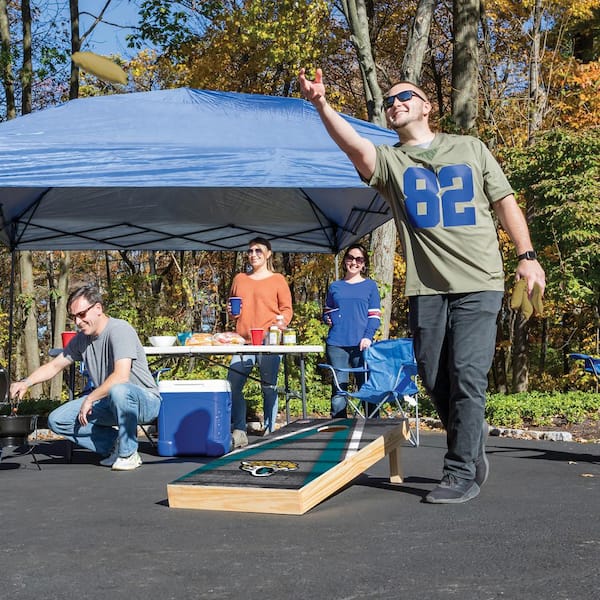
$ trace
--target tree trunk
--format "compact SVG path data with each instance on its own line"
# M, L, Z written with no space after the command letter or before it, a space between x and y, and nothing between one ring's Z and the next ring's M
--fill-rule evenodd
M6 119L14 119L17 115L15 100L14 80L13 76L11 52L11 40L9 24L7 0L0 0L0 39L1 43L0 50L0 70L5 94L6 106Z
M480 10L479 0L454 0L453 9L454 36L453 43L452 78L452 113L454 121L461 131L468 133L473 133L476 127L476 121L478 113L478 71L479 67L478 54L478 29Z
M30 373L40 366L40 352L38 340L37 306L36 301L35 286L33 272L32 251L21 251L19 256L20 272L21 293L23 304L23 314L24 320L23 334L25 354L26 372ZM31 387L29 391L32 398L40 397L43 393L43 386L39 384Z
M543 11L541 0L536 0L532 20L533 24L532 39L532 46L530 58L529 81L529 107L528 130L528 145L533 144L535 134L541 127L545 102L545 94L540 82L541 48L541 31Z
M512 356L512 387L514 393L525 392L528 388L529 373L528 362L528 324L525 320L521 312L518 312L514 320L514 326Z
M71 27L71 54L80 51L81 43L79 28L79 9L78 0L69 0ZM79 95L79 68L71 61L70 83L69 94L69 99L76 99Z
M351 34L351 41L356 51L364 86L367 108L370 121L384 127L386 123L382 107L383 96L377 80L376 67L369 30L369 22L365 0L342 0L342 6Z
M21 73L22 98L21 107L21 114L27 114L31 113L32 105L32 75L33 71L32 66L31 29L31 13L29 0L22 0L21 7L23 40L22 44L23 48L23 65Z
M55 295L57 299L55 304L54 325L52 334L53 344L55 348L62 347L62 342L61 333L66 329L67 311L67 305L69 282L69 275L71 267L71 253L68 251L62 253L58 265L58 273L56 274L56 280ZM63 373L61 372L50 381L50 398L55 399L61 398L63 382Z
M403 59L401 71L401 78L414 83L420 86L421 73L427 50L430 30L434 9L437 3L435 0L419 0L415 17L411 31L408 39L406 51Z
M483 118L484 123L493 123L493 116L491 108L494 85L496 78L491 59L492 52L493 37L487 22L484 0L481 0L480 9L480 23L482 30L482 53L483 57L480 56L480 69L482 73L481 82L481 87ZM488 147L492 150L497 146L497 130L490 127L489 136L486 141Z
M387 339L389 335L392 301L392 289L394 269L394 260L396 248L396 229L394 221L392 220L374 230L371 236L371 246L370 244L371 255L370 260L373 277L377 282L380 290L382 314L381 323L381 331L383 339Z

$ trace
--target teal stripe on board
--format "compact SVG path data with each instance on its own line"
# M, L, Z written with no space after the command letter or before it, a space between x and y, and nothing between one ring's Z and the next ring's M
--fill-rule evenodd
M352 434L353 428L353 424L346 429L335 432L327 445L315 463L313 468L306 478L303 485L306 485L338 464L346 452L346 446L345 441L348 436Z
M344 440L352 434L355 423L354 419L342 419L318 425L305 431L301 431L293 435L283 438L255 447L249 447L246 451L225 455L190 472L173 481L173 483L182 482L201 473L242 461L261 453L279 448L297 440L304 439L319 433L318 428L325 426L346 426L347 428L334 433L324 450L315 463L314 467L307 475L304 486L337 464L346 450Z

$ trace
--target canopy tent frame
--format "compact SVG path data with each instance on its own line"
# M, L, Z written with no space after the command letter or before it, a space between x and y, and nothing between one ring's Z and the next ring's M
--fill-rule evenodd
M12 348L15 252L23 250L186 250L240 251L252 237L261 236L270 240L274 251L309 253L337 253L393 217L383 196L363 182L347 157L328 136L314 107L302 99L183 88L77 99L0 124L0 242L12 252L8 365ZM367 122L342 115L360 134L377 145L397 143L396 133Z

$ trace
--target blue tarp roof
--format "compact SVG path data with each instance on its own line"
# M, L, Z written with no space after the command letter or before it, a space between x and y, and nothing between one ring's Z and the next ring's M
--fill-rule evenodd
M361 181L349 160L330 139L312 105L300 99L179 88L175 89L78 99L0 124L0 242L14 250L157 249L243 250L251 236L260 235L270 238L275 250L298 252L337 252L391 218L386 202ZM344 116L363 135L377 144L394 144L397 135L370 123Z

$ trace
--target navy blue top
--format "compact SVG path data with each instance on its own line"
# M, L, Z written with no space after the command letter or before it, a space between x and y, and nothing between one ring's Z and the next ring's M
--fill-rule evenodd
M372 339L380 325L380 296L376 283L369 278L357 283L349 283L344 280L339 280L332 283L328 290L324 317L329 316L332 322L327 339L327 344L341 347L358 346L362 338Z

